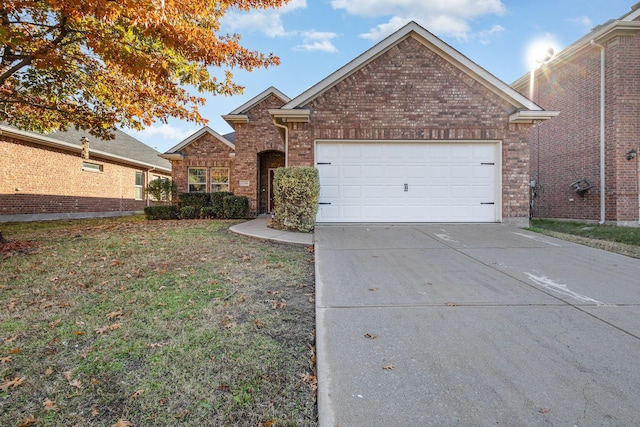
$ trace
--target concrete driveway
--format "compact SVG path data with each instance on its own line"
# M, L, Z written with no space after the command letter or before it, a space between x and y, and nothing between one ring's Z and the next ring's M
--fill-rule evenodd
M336 225L316 227L317 348L319 389L318 398L320 426L480 426L484 425L629 426L640 424L640 261L498 224L472 225L419 224L415 225Z

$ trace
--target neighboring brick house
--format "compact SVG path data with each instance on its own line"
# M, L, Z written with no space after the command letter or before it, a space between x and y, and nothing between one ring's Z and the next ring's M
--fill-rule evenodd
M554 117L557 112L547 112L417 24L412 22L292 100L271 87L224 118L235 128L235 145L207 127L163 155L172 161L174 178L183 192L212 188L211 169L223 165L229 168L229 190L248 196L252 211L257 214L269 212L270 170L279 166L311 166L319 169L321 189L318 222L505 222L520 225L529 224L529 136L532 123ZM188 178L204 174L201 187L189 187Z
M561 111L556 119L533 127L531 135L531 180L533 185L532 217L584 220L620 225L638 226L640 218L639 172L637 152L640 148L640 2L630 12L617 20L612 20L595 28L588 34L557 54L552 59L535 70L533 78L528 74L512 84L515 89L531 97L541 107Z
M55 132L45 135L19 130L0 124L0 222L127 215L141 210L150 203L143 189L151 179L171 178L171 163L159 157L160 153L121 131L116 131L114 140L104 141L80 131ZM83 137L86 141L83 147Z

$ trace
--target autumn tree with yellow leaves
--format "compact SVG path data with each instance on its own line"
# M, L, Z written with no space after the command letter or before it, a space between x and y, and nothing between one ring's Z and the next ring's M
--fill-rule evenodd
M0 121L27 130L44 132L71 127L86 130L98 137L109 138L116 125L139 130L158 120L165 122L170 116L202 124L206 123L197 108L204 104L204 98L188 91L228 95L240 93L243 88L234 83L230 68L247 70L279 64L277 56L249 50L241 46L239 35L220 34L220 20L227 11L277 8L289 0L3 0L0 4ZM225 78L217 79L210 71L212 67L225 69Z

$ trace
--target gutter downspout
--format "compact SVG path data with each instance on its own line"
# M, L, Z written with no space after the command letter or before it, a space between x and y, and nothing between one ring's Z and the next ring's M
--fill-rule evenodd
M598 44L594 39L589 43L593 46L599 48L601 53L600 63L600 194L600 214L601 218L599 224L605 224L605 203L606 199L605 182L605 46Z
M285 167L288 167L289 159L288 150L289 146L288 141L288 127L284 125L278 123L276 118L273 118L273 124L277 127L284 130L285 155Z

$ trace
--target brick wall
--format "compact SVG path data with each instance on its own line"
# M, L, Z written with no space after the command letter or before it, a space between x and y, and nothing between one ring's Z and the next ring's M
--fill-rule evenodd
M230 147L219 140L209 133L205 133L200 138L183 148L182 152L183 156L183 160L172 160L172 179L176 182L179 192L188 192L188 168L193 167L202 167L207 168L207 179L206 186L207 192L211 189L210 170L211 167L225 167L230 168L230 191L234 191L234 172L233 168L234 160L233 156L234 150Z
M96 212L112 212L141 211L146 205L146 200L135 200L135 175L137 171L145 173L145 180L150 178L146 170L96 157L92 157L89 162L101 164L103 168L102 172L83 171L82 164L83 160L78 152L72 152L12 138L5 135L0 137L0 209L0 215L39 215L72 214ZM150 175L163 175L153 171Z
M600 49L591 46L569 60L558 61L549 66L543 66L536 74L533 98L544 109L561 111L559 116L532 129L531 138L531 178L539 183L538 195L534 200L534 217L592 220L600 219L600 145ZM605 117L605 198L605 214L607 222L622 223L638 220L638 161L626 161L626 153L633 148L638 149L640 130L638 123L640 108L640 39L636 36L621 36L609 40L605 45L606 60ZM587 178L594 187L581 195L570 188L570 183ZM524 93L529 89L516 88Z
M285 148L284 143L279 133L278 128L274 126L272 117L267 110L279 108L285 103L277 97L272 94L245 113L249 116L249 122L244 124L236 124L235 128L236 136L236 156L234 184L234 194L247 196L249 200L249 211L255 213L260 210L259 201L259 193L263 183L260 182L259 161L259 153L273 151L284 152ZM239 181L248 181L248 186L240 186Z
M314 141L320 139L370 140L503 140L502 162L503 172L503 218L528 218L529 202L528 140L530 125L508 125L508 116L513 107L470 77L410 37L406 39L355 73L317 97L306 107L312 111L309 124L294 123L289 125L289 165L314 165L313 153Z

